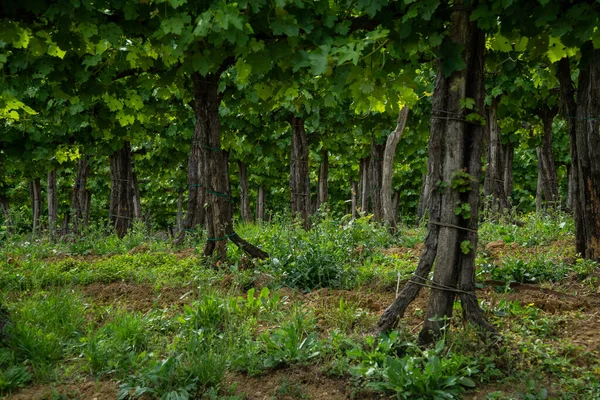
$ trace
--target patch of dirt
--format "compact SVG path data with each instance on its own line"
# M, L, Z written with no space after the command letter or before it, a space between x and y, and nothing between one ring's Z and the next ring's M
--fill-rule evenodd
M552 289L543 288L537 285L527 284L517 284L510 287L515 291L511 293L496 293L490 285L484 289L478 296L489 301L493 307L503 299L509 301L513 301L517 300L523 306L531 304L538 308L550 313L556 313L575 310L588 310L600 307L600 300L595 296L575 296Z
M355 306L365 311L371 316L378 320L381 315L392 303L396 297L394 292L373 291L368 288L363 288L355 291L341 290L337 290L325 288L304 294L299 300L312 308L319 310L328 310L340 308L340 299L343 298L346 304ZM424 315L423 311L426 309L427 303L428 290L422 290L415 300L410 304L402 320L410 327L415 327L420 325L423 321Z
M392 247L380 250L382 254L389 255L393 255L397 256L408 255L416 258L420 257L421 253L424 248L424 243L418 243L412 248L402 246L398 247Z
M231 389L232 394L240 396L245 395L247 400L288 400L304 398L315 400L343 400L351 398L353 389L346 379L338 379L327 376L314 367L298 367L271 371L268 375L252 377L241 374L227 374L223 386ZM377 399L382 398L380 394L361 393L360 399Z
M113 400L117 398L118 392L118 383L109 381L84 381L79 383L60 384L60 386L46 385L37 385L26 388L14 394L8 398L12 400L49 400L57 398L54 394L63 395L59 398L72 399L101 400Z
M596 312L591 314L586 314L583 319L570 320L566 328L566 335L571 338L573 344L584 347L587 351L600 353L600 312Z
M145 312L151 310L156 306L160 308L174 307L179 308L190 302L193 297L193 288L185 286L183 287L162 287L156 291L153 286L146 284L134 284L123 282L103 283L97 282L89 285L81 289L84 295L93 299L94 303L104 306L117 304L124 307L128 310Z
M194 257L198 254L196 254L196 249L194 248L189 248L187 249L182 249L173 254L177 255L176 256L178 260Z
M570 265L575 262L574 244L572 240L557 240L546 245L532 246L522 246L517 243L506 244L501 238L499 240L488 242L481 250L493 259L500 261L503 257L508 255L513 256L517 255L521 258L527 259L540 254L551 254L554 261L558 262L561 261Z

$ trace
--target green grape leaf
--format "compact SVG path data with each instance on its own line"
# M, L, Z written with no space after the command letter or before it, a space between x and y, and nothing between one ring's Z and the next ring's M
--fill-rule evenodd
M505 37L500 34L497 34L492 38L491 43L491 48L494 50L502 52L508 52L512 51L512 46L509 40Z
M328 62L329 49L330 49L328 45L322 45L314 51L308 54L309 62L310 62L311 70L314 75L321 75L327 70Z

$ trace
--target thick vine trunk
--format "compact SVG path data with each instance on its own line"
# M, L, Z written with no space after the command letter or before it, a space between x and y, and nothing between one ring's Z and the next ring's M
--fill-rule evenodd
M317 209L321 207L321 205L328 202L328 178L329 164L328 151L323 149L322 154L322 160L320 164L318 179L318 188Z
M429 206L431 198L431 194L433 190L433 184L429 173L423 176L423 181L420 196L417 208L417 221L422 221L424 217L429 210ZM433 167L431 160L428 159L428 171L431 171Z
M485 37L474 22L469 22L469 11L458 1L451 15L450 36L445 39L465 47L462 54L466 67L446 77L442 73L442 60L438 60L438 73L432 102L433 108L429 146L430 169L429 176L435 182L441 182L439 190L431 191L430 222L424 250L415 273L394 302L383 314L378 325L379 330L391 330L423 286L429 286L431 290L423 328L419 336L422 343L429 343L439 336L452 315L455 296L460 296L465 318L489 332L496 333L495 329L485 318L476 298L474 281L475 275L474 265L477 240L479 193L479 177L481 173L481 159L483 147L483 126L477 123L470 123L465 120L466 114L472 112L461 107L466 97L475 100L475 112L484 113L484 93L483 60ZM432 282L427 278L434 261L435 267ZM454 212L458 204L464 210L458 215Z
M202 161L207 150L202 144L207 142L203 131L198 129L198 124L196 124L192 140L188 162L188 196L186 217L179 238L177 242L182 242L186 229L195 229L196 227L205 225L205 214L206 192L202 186L205 182L202 173Z
M111 224L120 238L124 237L131 225L134 218L134 201L133 178L131 163L131 150L129 142L125 142L122 148L114 152L110 156L111 188L109 211Z
M538 146L536 149L536 155L538 159L538 164L537 162L538 170L536 192L535 205L536 203L536 213L540 213L543 208L543 187L542 189L544 179L542 169L543 171L543 164L542 166L543 161L541 155L541 150Z
M383 212L381 196L383 165L383 160L385 145L383 144L376 144L373 139L371 150L371 153L369 167L369 194L373 215L373 219L380 222L383 221Z
M33 181L31 181L29 186L30 196L32 203L32 230L34 234L39 233L42 204L41 184L39 178L35 178Z
M500 132L497 119L497 112L499 97L494 97L487 111L486 137L487 151L487 167L485 172L484 189L484 194L489 204L487 204L492 215L500 215L508 206L508 200L505 192L503 160L503 151Z
M352 218L357 218L358 216L358 209L357 211L358 203L357 195L358 190L357 183L356 181L352 179L351 182L351 208L352 208L351 212Z
M257 193L256 206L256 216L257 220L265 222L265 204L266 200L265 195L265 190L263 185L259 185Z
M538 157L539 177L538 186L541 186L541 193L543 197L545 208L555 208L559 206L559 196L556 170L552 150L552 126L554 118L558 112L558 107L554 107L542 106L537 112L541 119L543 124L543 132L542 147L538 149Z
M578 174L578 183L577 192L578 202L581 206L577 210L582 216L578 219L583 223L581 228L583 247L582 254L585 258L600 261L600 119L597 118L600 114L600 50L593 48L590 42L581 49L580 73L578 82L576 124L576 143Z
M575 202L574 198L575 196L575 189L574 191L575 186L573 170L574 170L572 163L571 165L568 165L568 178L567 201L567 209L572 212L573 210L573 206Z
M575 223L575 247L578 254L585 256L587 247L586 240L586 235L584 231L584 207L582 203L583 199L580 192L580 181L581 175L578 146L578 136L585 132L581 132L581 127L577 120L581 110L575 99L575 90L571 76L570 62L568 58L564 58L559 61L558 66L557 75L560 85L560 92L563 112L567 121L570 143L571 169L572 188L573 194L571 209L572 209ZM579 102L583 99L578 95ZM580 72L580 80L582 75ZM583 91L582 87L579 91Z
M78 233L82 227L83 228L87 226L89 219L89 210L91 198L91 194L87 189L87 182L90 169L87 158L84 156L78 160L77 176L73 188L71 198L73 232Z
M392 217L396 224L397 223L400 200L400 192L394 192L393 196L392 197L392 212L393 214Z
M503 165L504 169L503 173L504 187L504 192L510 204L513 188L513 176L512 169L513 171L514 149L514 145L510 142L503 146Z
M365 213L369 213L369 173L370 157L360 159L360 165L359 169L360 177L359 183L360 193L360 208L361 212Z
M53 170L48 174L47 183L47 195L48 217L48 229L51 239L55 240L56 236L58 215L57 217L58 207L57 180L57 170Z
M310 185L308 163L309 154L307 137L304 128L304 119L293 116L291 117L292 134L290 168L291 213L294 218L298 217L302 219L304 228L309 230L310 224L309 216L311 207L310 194Z
M393 204L392 193L393 166L396 149L405 128L409 110L405 105L400 111L395 129L387 138L384 150L382 173L381 196L381 200L383 215L383 221L387 223L394 232L396 229L396 214L397 206L395 209Z
M251 256L263 259L268 257L268 254L244 240L234 230L228 163L228 154L221 149L221 137L219 115L218 111L220 100L218 93L219 74L211 74L203 76L194 72L193 77L194 94L193 107L196 119L194 138L199 139L198 146L201 166L200 171L202 189L206 196L206 202L205 225L208 237L203 252L205 256L215 255L220 259L225 259L228 239L232 241L245 252Z

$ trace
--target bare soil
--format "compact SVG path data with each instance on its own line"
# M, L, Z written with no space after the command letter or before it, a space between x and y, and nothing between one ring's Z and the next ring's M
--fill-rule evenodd
M88 380L81 382L75 382L60 386L56 385L37 385L26 388L13 395L7 397L7 399L16 400L50 400L58 398L68 399L105 400L116 400L118 392L118 383L109 381L92 381Z
M88 297L96 304L103 306L114 305L118 305L130 311L146 312L154 308L180 308L185 304L189 303L195 297L194 288L185 286L183 287L163 287L156 289L151 285L145 284L135 284L123 282L115 282L106 284L97 282L81 288L83 294Z

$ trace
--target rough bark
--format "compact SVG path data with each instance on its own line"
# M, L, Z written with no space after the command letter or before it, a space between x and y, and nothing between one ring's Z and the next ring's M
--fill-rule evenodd
M483 147L483 126L465 121L467 111L460 107L466 97L475 100L475 112L483 113L484 107L483 59L485 38L474 22L469 22L469 11L458 1L451 15L450 36L445 39L464 46L463 55L466 67L446 77L442 74L441 59L438 63L438 73L432 101L433 109L429 147L430 167L429 176L436 182L442 182L441 187L431 192L430 213L430 222L424 250L415 273L394 302L383 314L378 325L379 331L393 328L408 305L416 296L423 285L432 287L423 328L419 336L422 343L429 343L439 336L452 312L454 299L458 294L462 302L464 317L488 332L496 333L495 329L486 320L476 298L474 280L474 264L477 241L479 190L478 178L481 173L481 159ZM457 203L470 205L470 212L456 215L455 210ZM435 268L432 282L426 279L434 262ZM463 250L467 240L472 248L465 254Z
M536 148L536 153L538 160L537 167L538 165L538 170L536 190L536 196L535 200L536 206L536 213L540 213L543 208L543 188L542 190L543 182L543 164L542 166L543 161L541 156L541 152L540 147Z
M357 183L356 181L352 179L351 182L351 210L352 218L357 218L358 216L358 212L357 208L358 204L357 196L358 188Z
M433 189L433 183L432 179L429 173L423 176L423 181L420 196L417 208L417 221L422 221L426 214L429 209L430 200ZM428 171L431 171L434 166L432 165L432 161L428 158Z
M508 200L505 192L503 160L503 151L500 132L497 119L497 112L499 97L492 98L491 104L487 110L487 122L485 131L486 135L487 161L487 167L485 172L484 189L484 194L488 202L487 206L492 215L500 215L508 206Z
M32 181L31 181L29 186L30 196L32 203L32 230L34 234L38 233L40 228L40 221L42 205L42 199L40 179L36 178Z
M392 195L393 166L396 149L403 133L406 125L409 109L405 105L400 111L395 129L387 138L384 150L382 172L381 201L383 213L383 221L387 223L394 232L396 229L396 214L393 202Z
M48 229L51 239L55 240L56 236L58 215L57 217L58 207L57 178L57 170L53 170L48 174L47 181L47 195L48 217Z
M87 158L84 156L78 160L77 175L72 191L71 201L73 231L79 234L80 229L87 226L89 219L89 210L91 197L91 193L87 189L87 182L90 169Z
M228 154L221 149L221 138L219 114L218 112L220 100L218 93L219 74L210 74L203 76L195 72L192 78L194 90L194 98L192 103L196 119L194 137L200 140L197 146L200 150L200 165L201 187L206 196L206 202L205 225L208 237L203 252L205 256L215 255L220 259L225 259L228 238L250 256L263 259L268 257L268 254L244 240L235 233L233 223L233 213L229 177Z
M559 196L556 170L552 150L552 126L554 118L558 112L558 107L549 107L544 105L537 110L537 114L541 118L543 125L543 131L542 146L538 152L538 159L539 177L538 186L541 186L541 195L542 193L545 208L555 208L559 206Z
M205 226L205 214L206 192L202 186L205 182L202 173L202 161L207 150L202 144L206 142L205 131L199 128L196 122L190 150L190 154L188 160L188 196L186 217L179 237L177 241L180 244L183 240L186 229L194 229L199 226Z
M309 230L310 224L309 215L311 207L310 192L310 185L308 163L309 159L308 142L304 127L304 119L292 116L291 120L292 132L292 137L290 163L290 180L291 202L291 211L294 218L301 218L304 228Z
M370 157L360 159L360 165L359 169L360 177L359 183L360 191L360 211L364 213L369 213L369 173Z
M579 65L580 72L578 82L576 123L575 127L578 174L577 196L579 205L577 211L582 215L578 219L582 222L581 239L583 246L581 253L585 258L600 261L600 121L598 117L600 113L600 50L594 49L591 43L587 43L581 50L582 55Z
M239 177L240 181L241 205L241 212L242 220L247 223L252 222L253 218L250 206L249 189L247 166L244 162L238 160Z
M383 221L383 212L381 196L383 165L383 160L385 145L383 144L378 144L373 140L371 148L371 153L369 165L369 197L371 204L374 221Z
M574 191L575 186L573 170L574 170L572 164L571 164L567 166L568 172L568 178L567 201L567 209L572 212L573 210L573 206L575 202L574 198L575 196L575 189Z
M582 202L582 198L580 194L580 176L581 176L579 159L578 144L579 125L576 119L580 111L575 99L575 90L571 76L570 62L568 58L564 58L559 61L558 65L557 76L559 81L562 109L567 122L570 144L572 190L573 194L571 209L572 209L575 223L575 247L578 254L584 255L586 252L586 238L584 232L584 223L583 218L584 214Z
M114 152L110 156L111 187L109 213L111 224L114 228L119 238L123 238L132 224L134 216L134 202L133 179L131 163L131 150L129 142L125 142L122 148Z
M328 151L323 149L322 154L322 160L320 164L318 179L318 188L317 209L321 207L321 205L328 202L328 176L329 166Z
M392 217L395 222L397 222L398 218L399 205L400 201L400 192L394 192L393 196L392 197L392 213L393 213Z
M265 195L265 190L263 185L259 185L257 193L256 208L256 216L257 220L265 222L265 204L266 200Z

